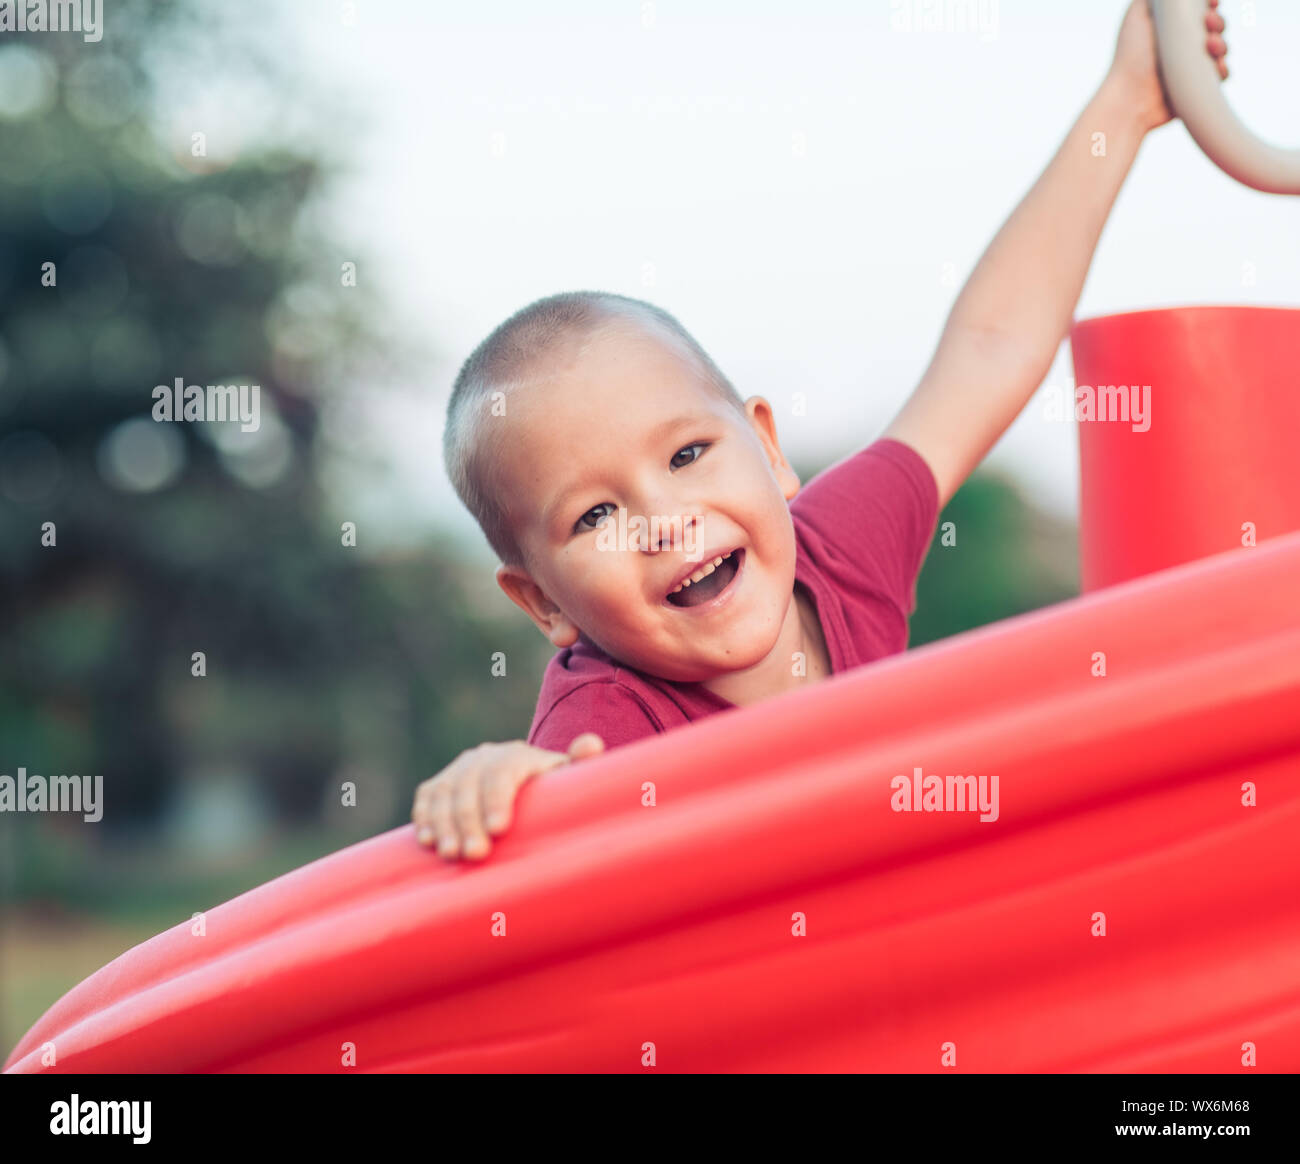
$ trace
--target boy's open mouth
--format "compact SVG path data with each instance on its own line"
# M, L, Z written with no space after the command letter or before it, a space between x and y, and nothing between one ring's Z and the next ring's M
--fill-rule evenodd
M667 603L675 606L688 608L703 605L718 597L728 587L739 572L744 550L736 549L721 556L721 561L714 565L710 562L701 563L700 569L710 569L709 573L695 581L687 581L666 596Z

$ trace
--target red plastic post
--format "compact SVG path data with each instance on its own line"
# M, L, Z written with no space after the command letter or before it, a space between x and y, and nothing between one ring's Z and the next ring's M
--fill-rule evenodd
M1076 384L1074 403L1080 438L1081 511L1080 520L1082 588L1088 591L1300 529L1300 309L1202 306L1121 314L1077 322L1071 332Z

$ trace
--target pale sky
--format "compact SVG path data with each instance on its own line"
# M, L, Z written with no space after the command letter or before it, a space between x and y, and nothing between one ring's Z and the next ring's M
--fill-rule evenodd
M797 460L830 462L877 437L926 367L952 302L983 249L1045 165L1107 70L1126 0L1007 0L979 5L991 18L983 30L899 31L897 0L811 3L590 2L462 4L359 0L352 6L303 0L286 8L278 34L329 87L333 103L363 117L367 128L340 140L355 169L330 209L337 234L366 257L358 288L380 296L394 332L427 347L428 359L400 383L371 386L363 409L343 420L392 463L394 483L359 476L344 486L355 509L399 539L434 521L490 562L485 544L446 482L439 451L445 402L459 364L498 321L533 299L562 289L601 288L652 300L679 317L745 395L762 394L775 404L785 450ZM1177 121L1148 137L1103 234L1075 318L1182 303L1300 304L1300 200L1260 194L1232 182L1207 161ZM1230 50L1229 100L1254 131L1281 145L1300 145L1300 5L1288 0L1223 0ZM1043 422L1033 400L987 461L1015 473L1049 509L1076 514L1077 435L1073 426ZM1063 343L1045 385L1072 385L1068 345ZM808 416L788 416L792 392L809 392Z

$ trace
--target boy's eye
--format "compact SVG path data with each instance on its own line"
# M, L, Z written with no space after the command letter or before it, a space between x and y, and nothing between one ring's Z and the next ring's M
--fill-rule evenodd
M682 468L694 463L702 455L702 451L708 447L707 442L702 442L682 447L670 460L670 468ZM607 508L614 509L613 503L603 503L582 515L575 524L573 532L577 533L587 530L598 528L601 522L608 515L601 512ZM677 464L677 458L684 453L696 449L702 450L683 463ZM589 522L593 515L597 515L593 521Z
M686 446L675 454L669 463L675 467L680 468L692 463L696 460L698 460L702 453L697 454L688 461L683 464L679 465L674 464L676 458L680 456L682 452L686 452L692 449L699 449L703 450L706 446L703 442Z
M575 529L579 531L585 529L592 529L597 528L606 515L601 512L606 508L614 508L610 503L603 503L585 513L579 520ZM587 524L587 520L594 514L599 514L600 516L594 524Z

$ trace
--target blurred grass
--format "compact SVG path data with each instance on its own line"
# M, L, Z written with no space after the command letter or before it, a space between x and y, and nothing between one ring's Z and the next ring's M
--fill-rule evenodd
M0 909L0 1057L5 1057L45 1011L81 981L131 948L191 918L196 911L208 910L283 874L365 838L315 829L278 834L273 843L225 856L220 863L199 862L183 853L164 857L155 850L107 855L71 847L58 855L61 879L85 878L84 885L98 887L93 908L69 907L63 898L43 894Z

